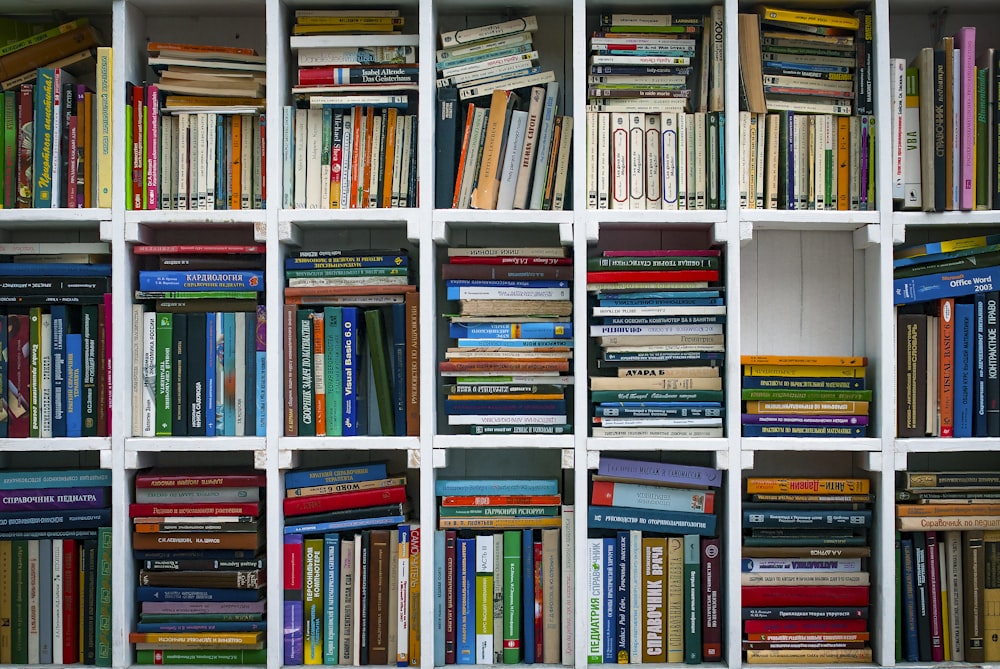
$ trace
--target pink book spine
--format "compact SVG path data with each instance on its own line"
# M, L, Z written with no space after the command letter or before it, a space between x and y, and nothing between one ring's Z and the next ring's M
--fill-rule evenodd
M158 209L160 200L159 193L159 155L160 113L159 93L157 85L146 85L146 99L145 103L148 121L146 154L147 168L147 181L146 185L147 191L146 205L147 209Z
M975 172L974 137L976 124L975 93L976 88L975 81L975 45L976 27L961 27L955 35L955 45L961 52L961 107L960 190L959 209L970 211L973 207L973 181Z

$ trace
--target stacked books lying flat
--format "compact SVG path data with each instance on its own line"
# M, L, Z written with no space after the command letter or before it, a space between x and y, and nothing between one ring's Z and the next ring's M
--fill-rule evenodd
M897 571L902 575L897 591L897 611L902 618L896 622L902 629L902 647L897 649L897 656L906 661L963 662L978 663L1000 661L1000 643L996 637L997 622L996 603L1000 598L1000 583L997 579L1000 514L1000 471L908 471L900 474L896 494L896 522L900 538L897 542Z
M599 30L592 34L588 78L587 135L588 152L587 181L588 209L662 209L685 210L725 208L723 144L724 128L722 74L724 70L722 5L712 7L709 15L601 14Z
M0 504L0 565L3 575L0 594L6 605L5 623L0 632L0 661L13 664L85 664L110 667L112 650L111 625L111 473L106 470L48 470L44 471L5 471L0 477L3 498Z
M139 565L136 593L139 615L135 631L129 634L129 642L135 646L137 664L215 663L258 664L266 663L266 575L263 549L265 538L261 489L265 484L265 474L243 469L190 469L148 468L136 473L134 503L130 504L133 554Z
M441 33L442 49L437 52L438 100L436 171L438 185L434 200L438 208L517 209L561 210L565 207L573 126L573 117L557 115L559 87L553 72L537 66L538 52L532 44L532 32L538 30L537 17L529 16L502 23ZM461 103L489 96L489 101Z
M833 210L873 210L875 206L875 135L873 91L872 13L864 9L852 13L787 10L771 6L758 8L757 14L739 14L741 115L740 120L740 187L741 207L750 208Z
M867 358L846 356L804 356L748 355L741 358L743 369L741 397L743 401L742 432L745 437L779 436L784 437L867 437L872 390L866 388L866 370Z
M871 553L868 536L874 499L868 479L759 478L746 478L747 499L743 504L742 594L743 646L747 664L857 663L872 662L869 627L869 574L866 563Z
M285 349L285 435L293 436L417 435L419 428L418 320L419 308L416 286L411 283L409 258L405 249L357 249L342 250L299 251L285 259L286 279L284 315Z
M405 21L398 10L297 10L290 47L298 53L298 84L292 88L297 106L283 109L285 179L283 198L284 208L317 209L399 207L416 207L417 116L406 111L415 110L418 81L416 47L419 36L399 33Z
M70 69L75 76L93 71L95 54L94 48L102 42L102 37L86 16L60 23L20 20L4 17L5 29L4 39L0 41L0 90L13 91L22 84L36 81L37 68L44 67Z
M133 250L141 260L140 267L155 266L159 269L140 269L132 314L133 344L132 348L133 436L263 436L266 420L265 366L266 346L266 307L258 303L263 291L263 245L206 245L136 245Z
M576 610L574 604L573 506L562 505L556 479L452 480L436 480L435 494L440 498L439 526L435 534L435 582L443 586L443 597L434 604L442 607L443 628L435 632L435 665L539 663L573 665Z
M716 536L716 492L709 489L722 487L721 471L703 467L602 457L593 480L588 522L589 588L588 663L646 663L719 661L722 657L722 630L719 623L722 604L721 544Z
M900 394L897 409L898 437L939 436L945 437L1000 436L1000 384L997 373L997 357L991 354L990 342L997 341L999 296L993 277L1000 262L1000 235L954 239L897 249L894 253L894 301L897 305L897 384Z
M110 287L110 246L104 242L73 244L49 243L14 243L0 244L0 364L0 381L9 391L0 401L0 435L7 438L108 436L109 432L109 414L111 366Z
M921 49L915 59L908 64L904 59L890 59L892 91L893 203L903 209L938 211L989 209L1000 207L996 186L996 158L991 156L990 147L996 140L996 102L990 94L996 87L998 52L993 47L976 54L976 27L964 26L952 36L942 36L935 46Z
M441 266L448 300L458 304L457 313L445 314L454 345L447 348L438 367L440 375L453 382L446 386L447 395L443 404L448 426L467 426L473 434L502 433L569 433L571 429L565 389L573 381L569 373L573 355L571 286L572 260L564 247L482 247L448 249L448 263Z
M412 510L405 490L406 476L388 473L385 462L290 471L285 474L284 581L283 623L284 665L345 664L406 666L410 658L419 663L420 528L408 522Z
M131 163L126 172L126 205L131 210L157 209L208 210L260 209L264 207L263 162L265 158L264 85L265 59L250 48L152 42L148 46L149 66L159 74L158 82L142 86L126 82L126 145L130 147Z
M722 437L724 412L721 370L724 358L724 330L726 309L720 282L720 250L709 249L695 250L613 250L588 259L587 290L593 296L590 335L594 338L596 362L590 377L593 435L604 437Z

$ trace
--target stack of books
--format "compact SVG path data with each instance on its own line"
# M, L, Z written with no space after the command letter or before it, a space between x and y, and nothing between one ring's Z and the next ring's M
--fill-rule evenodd
M446 480L436 480L435 493L440 499L439 528L435 533L435 555L443 558L435 563L435 581L443 584L443 596L434 603L445 622L434 645L441 654L434 664L501 664L536 663L573 665L574 649L573 507L562 505L556 479Z
M298 80L292 90L297 106L284 108L282 121L287 145L283 146L284 172L283 204L284 208L313 209L403 207L416 207L417 124L415 111L418 82L416 51L419 36L400 32L405 20L397 9L345 9L341 10L296 10L290 45L298 54Z
M200 663L263 664L266 660L266 572L262 550L265 540L261 489L265 484L265 474L243 469L172 469L155 467L139 471L135 477L135 498L129 509L133 525L132 541L133 555L140 565L136 595L139 611L136 630L129 634L129 642L135 645L137 664Z
M744 437L772 436L791 437L867 437L872 390L866 388L866 358L849 356L808 356L746 355L741 358L743 369L741 398L743 402L742 427Z
M532 44L532 32L539 29L536 17L530 16L496 24L441 33L442 49L437 52L438 100L436 171L438 186L434 199L438 208L517 209L561 210L565 207L574 118L557 114L559 88L554 72L537 66L538 52ZM479 102L463 102L490 97Z
M992 356L990 342L997 342L1000 296L993 278L1000 262L1000 236L989 235L947 240L894 250L894 302L897 306L897 382L898 392L897 419L898 437L939 436L943 437L1000 436L1000 379L996 354Z
M110 245L104 242L87 243L0 243L0 363L0 381L9 391L0 401L0 436L8 438L108 436L111 366Z
M85 664L110 667L112 647L111 628L111 579L112 557L111 530L111 472L106 470L47 470L43 471L4 471L0 477L3 494L0 504L0 568L4 576L0 585L0 599L4 601L5 623L0 630L0 661L11 664Z
M259 303L263 290L263 245L207 244L203 245L136 245L133 250L141 260L132 312L133 344L132 348L133 436L263 436L266 411L265 375L266 371L265 306ZM153 265L158 269L141 269Z
M589 591L588 662L597 664L686 662L692 664L722 659L722 630L719 623L722 606L721 544L716 536L716 493L708 488L722 487L721 471L704 467L602 457L596 474L592 478L591 505L588 518Z
M1000 471L908 471L900 474L896 494L896 527L901 533L897 542L898 585L896 595L902 633L901 658L906 661L983 663L1000 661L1000 644L996 637L997 624L996 603L1000 597L1000 583L997 579L997 530L1000 526Z
M573 382L569 372L573 355L571 286L572 260L564 247L478 247L448 249L448 263L441 266L448 301L457 302L458 309L447 316L454 345L447 348L438 368L441 375L454 382L446 386L447 395L443 403L448 425L466 427L474 434L504 433L509 434L545 433L558 434L571 432L565 387Z
M265 58L249 48L176 43L149 42L149 66L160 75L158 81L144 86L126 83L126 141L132 161L126 172L126 206L133 210L156 209L206 210L225 209L262 209L264 205L263 161L265 156L264 87Z
M407 522L411 509L405 488L406 476L389 474L385 462L288 471L285 475L284 578L283 625L284 665L319 664L340 664L383 665L409 661L409 626L419 619L419 527ZM419 658L419 650L411 657Z
M864 9L852 13L803 11L764 6L755 14L739 14L741 115L740 120L741 207L829 210L873 210L875 206L875 144L873 76L872 13Z
M708 14L601 14L599 31L592 33L588 81L587 133L588 155L587 185L588 209L661 209L686 210L725 208L723 84L724 60L723 6L715 5Z
M588 259L587 278L594 320L589 329L597 350L596 370L590 379L591 401L594 406L593 437L722 437L724 413L721 371L725 353L724 327L726 310L720 278L720 250L711 249L692 250L609 250Z
M865 562L870 556L869 531L874 500L868 479L784 478L751 478L746 479L747 500L743 502L742 617L745 658L748 664L859 663L872 662L869 627L869 575Z
M352 436L371 435L396 436L419 434L419 391L418 356L419 303L415 285L410 283L409 256L404 248L300 251L292 254L285 261L287 287L284 291L286 436Z

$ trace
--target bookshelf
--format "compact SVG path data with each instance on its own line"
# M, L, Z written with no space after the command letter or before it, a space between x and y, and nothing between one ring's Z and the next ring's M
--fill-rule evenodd
M737 123L725 125L727 209L673 213L587 210L583 158L586 148L585 128L587 35L600 11L661 11L649 0L519 0L478 3L473 14L461 0L403 0L398 3L410 25L419 26L419 58L429 66L440 32L530 13L539 16L541 63L557 72L561 113L574 115L572 198L562 212L452 210L433 207L435 86L433 69L421 67L418 142L419 205L409 208L362 210L288 210L281 208L281 124L267 123L268 199L263 211L126 211L123 193L116 192L111 209L0 210L0 241L111 241L114 294L114 420L109 438L0 441L0 466L9 469L60 466L110 468L114 477L114 668L125 669L135 658L126 638L136 616L127 506L135 469L152 464L236 464L266 470L270 567L268 602L270 669L281 664L281 505L283 472L291 468L385 459L405 472L421 527L435 526L434 479L530 473L561 479L566 502L576 501L576 565L586 563L585 491L601 452L726 469L719 522L724 554L724 665L741 667L739 580L741 486L745 476L830 474L871 478L877 496L872 542L873 599L871 624L876 665L894 666L893 492L895 472L909 468L1000 467L995 439L895 439L895 342L892 297L892 246L995 231L1000 220L991 211L933 214L893 211L888 170L892 151L887 133L878 136L877 210L864 212L741 210L738 205ZM722 247L727 301L726 438L698 440L600 439L587 436L590 404L585 388L588 343L585 259L610 236L648 249L695 243ZM129 327L136 264L130 248L135 243L265 242L268 360L267 437L134 438L130 426L131 335ZM286 254L298 248L406 247L417 270L421 326L421 429L417 437L298 438L282 436L282 268ZM510 244L567 245L574 255L575 390L570 393L575 434L555 436L465 436L450 430L438 409L441 399L437 364L447 344L440 270L448 246ZM124 184L126 149L122 132L124 82L147 78L144 43L153 39L252 46L267 57L268 119L280 119L296 69L287 39L295 10L322 4L303 0L7 0L2 11L11 15L53 11L90 17L114 48L114 184ZM740 353L867 355L876 400L867 439L741 438L739 421ZM983 0L957 0L943 17L934 14L938 4L920 0L874 0L845 6L870 8L875 17L876 117L880 128L889 128L888 61L890 55L911 59L919 48L963 25L977 25L983 47L1000 26L1000 12ZM726 0L726 118L734 118L739 109L736 16L754 3ZM576 666L585 666L586 621L579 615L576 621ZM433 541L423 540L422 581L431 582ZM427 597L421 611L421 628L432 629L432 610ZM579 603L587 589L585 574L578 570L575 591ZM432 648L422 646L421 666L432 666ZM687 6L706 11L712 2L694 2Z

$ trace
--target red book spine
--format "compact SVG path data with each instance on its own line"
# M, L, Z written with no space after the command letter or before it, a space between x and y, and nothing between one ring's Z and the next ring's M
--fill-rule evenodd
M144 129L143 116L143 108L144 86L133 86L131 103L132 109L132 158L131 162L132 176L132 210L142 210L144 206L143 154L142 142Z
M136 475L134 485L138 488L150 488L163 489L197 487L260 487L265 485L265 474L261 472L188 472L172 473L166 470L147 470Z
M831 606L866 606L869 602L869 586L841 586L831 587L809 586L743 586L742 591L742 606L814 606L818 605Z
M495 506L558 505L563 503L560 495L483 495L481 496L446 496L441 498L441 506L449 507L454 506Z
M134 503L129 505L129 517L161 516L260 516L260 503L253 503L220 504L208 503L194 503L173 505L165 504L141 503Z
M17 120L17 208L31 208L33 201L33 183L32 176L33 146L31 135L33 123L33 84L22 84L19 90Z
M75 539L64 539L63 544L63 605L62 609L63 631L63 654L64 662L68 664L76 663L79 655L79 609L78 588L80 571L78 545Z
M78 164L76 160L76 148L79 137L79 115L77 111L69 116L68 127L67 147L74 153L67 157L67 166L66 195L65 206L69 208L77 208ZM67 99L66 103L68 106L71 102Z
M572 265L572 258L542 258L511 256L491 256L487 257L475 256L453 256L448 259L451 264L471 264L494 265Z
M744 621L744 631L749 634L815 634L867 632L867 620L863 619L829 620L824 619L822 620L750 620ZM826 590L832 590L837 588L826 588Z
M943 642L942 609L938 555L938 532L929 530L926 534L926 561L928 594L928 604L931 639L931 661L939 662L944 660Z
M396 486L389 488L357 491L298 498L287 498L283 500L283 507L285 515L292 516L344 509L360 508L406 502L406 491L404 486Z
M262 244L243 245L229 244L202 244L180 245L164 245L148 244L148 245L135 245L132 250L134 254L143 255L207 254L262 254L266 252L266 246Z
M954 317L955 303L954 298L939 299L939 318L938 367L939 371L938 386L938 403L940 430L940 437L954 437L954 425L955 335L955 322Z
M8 314L8 321L8 419L8 438L27 438L29 434L29 403L30 399L28 382L29 370L28 347L29 327L28 316L24 314Z
M702 654L705 661L722 661L722 639L721 618L722 612L721 591L721 582L724 577L721 567L721 545L719 539L709 538L701 538L702 592L703 596L702 625Z
M628 270L624 271L597 271L587 272L587 283L636 282L679 282L702 281L717 281L720 273L716 270L693 270L633 271Z
M447 530L445 536L445 664L456 664L456 641L457 637L456 622L456 553L457 533L453 530Z

